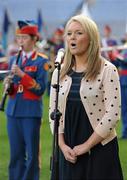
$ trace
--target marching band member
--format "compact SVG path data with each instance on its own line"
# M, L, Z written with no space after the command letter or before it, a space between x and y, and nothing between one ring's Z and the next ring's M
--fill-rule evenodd
M116 57L112 62L118 69L119 74L120 78L121 94L121 112L122 126L121 139L127 139L127 49L123 49L118 57L117 55ZM121 59L120 57L121 55Z
M18 45L22 47L22 51L17 65L15 63L17 56L13 56L10 60L9 68L14 75L13 79L13 87L10 93L8 102L6 110L7 120L7 127L9 139L10 147L10 154L9 175L9 180L20 180L18 179L26 180L30 179L31 180L39 180L39 152L40 130L43 106L42 101L42 96L46 88L47 82L48 59L44 54L38 53L35 49L35 45L39 37L38 31L38 27L34 21L18 21L18 27L16 31L16 37Z
M116 46L118 44L116 39L113 37L112 36L112 30L110 26L109 25L105 25L104 28L104 34L102 38L101 43L102 47L104 47L107 48L105 47ZM112 60L113 56L112 58L113 54L112 56L112 51L107 51L109 52L105 51L101 54L104 56L104 57L110 60Z

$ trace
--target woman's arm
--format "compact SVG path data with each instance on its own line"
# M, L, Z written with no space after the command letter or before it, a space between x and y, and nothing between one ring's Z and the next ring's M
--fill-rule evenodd
M76 163L77 157L75 151L67 145L65 143L64 138L64 134L62 133L60 134L59 135L59 146L64 155L65 159L70 162L72 163Z
M90 149L99 143L104 139L95 132L93 132L93 133L89 138L89 139L82 144L75 146L73 149L77 156L78 156L90 151Z

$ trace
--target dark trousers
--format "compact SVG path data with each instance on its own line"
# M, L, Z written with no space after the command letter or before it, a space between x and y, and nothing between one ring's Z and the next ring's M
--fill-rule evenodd
M123 138L127 138L127 86L121 85L121 108L122 122L122 136Z
M9 173L9 180L39 180L39 146L40 132L41 118L16 118L8 116L7 118L8 120L7 126L9 139L10 147L10 154Z

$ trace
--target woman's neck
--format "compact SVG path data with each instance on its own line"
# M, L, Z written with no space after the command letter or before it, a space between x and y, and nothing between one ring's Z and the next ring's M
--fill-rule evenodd
M75 67L74 65L73 70L75 70L77 72L81 72L85 71L87 67L87 63L85 59L85 57L75 57Z

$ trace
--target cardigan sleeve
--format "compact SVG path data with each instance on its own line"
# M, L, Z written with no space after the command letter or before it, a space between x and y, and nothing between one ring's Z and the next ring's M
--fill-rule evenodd
M59 121L59 125L58 130L59 134L62 133L64 133L64 123L65 113L66 101L67 93L68 93L71 82L69 78L70 77L65 77L67 78L60 80L59 86L60 84L59 90L58 105L58 109L61 113L61 115ZM53 135L54 131L54 127L55 123L54 123L55 121L51 119L51 115L52 116L55 109L56 101L56 90L57 89L53 88L53 85L57 83L57 75L58 70L56 69L55 69L52 76L51 85L50 93L49 110L49 118L50 128ZM64 94L63 96L63 89L65 93ZM68 81L65 80L65 79L68 78ZM62 81L63 83L64 85L62 85ZM66 81L65 85L64 83Z
M53 89L53 84L55 84L57 79L56 80L57 76L57 72L56 69L55 69L52 75L51 84L50 94L49 107L49 118L50 128L53 135L54 129L54 120L52 120L51 116L53 116L53 113L55 109L55 98L56 92L54 87Z
M117 70L115 66L111 64L112 65L107 66L105 69L103 80L104 94L104 100L105 110L106 108L104 115L101 120L98 124L96 128L95 129L96 133L100 135L101 137L106 138L112 131L115 127L117 123L120 118L121 103L120 88L119 76Z
M49 108L49 120L51 132L53 135L54 131L54 127L55 123L54 122L56 121L51 118L55 115L53 115L55 109L56 101L56 90L57 89L53 88L53 85L57 83L57 69L55 69L52 76L51 85L50 93ZM59 133L63 133L64 129L63 131L63 125L61 125L61 122L62 116L59 121ZM58 108L60 105L60 103L63 103L59 101L58 104Z

